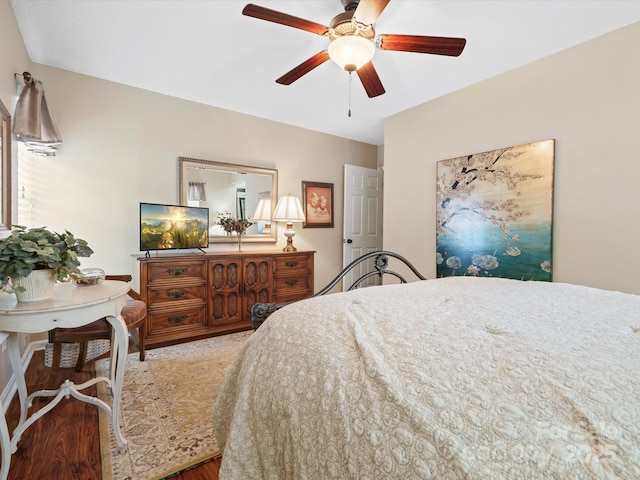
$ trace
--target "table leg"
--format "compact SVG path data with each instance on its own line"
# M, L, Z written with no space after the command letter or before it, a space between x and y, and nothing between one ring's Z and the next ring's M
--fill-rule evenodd
M117 443L121 453L126 452L127 446L127 441L122 435L120 427L119 418L121 395L128 349L128 331L124 320L119 316L109 316L105 318L112 326L112 335L110 365L110 375L113 395L112 414L112 426Z
M7 338L6 341L11 367L16 383L20 401L21 411L20 421L18 427L25 421L27 409L26 401L27 395L26 383L22 369L20 354L18 344L17 333L10 333ZM16 450L12 446L5 415L4 408L2 418L0 421L0 439L2 454L2 464L0 470L0 480L6 480L9 471L11 456Z
M15 380L18 393L21 412L19 421L14 432L18 430L26 421L28 409L31 406L27 404L28 396L26 384L23 370L22 369L22 363L19 348L18 333L10 333L6 341L10 361L12 370ZM20 439L20 437L15 438L15 432L12 440L13 446L10 453L15 453L16 448L16 444Z
M0 447L2 452L0 474L0 480L6 480L8 475L11 457L10 440L9 432L8 427L6 420L5 412L3 410L3 414L0 419Z

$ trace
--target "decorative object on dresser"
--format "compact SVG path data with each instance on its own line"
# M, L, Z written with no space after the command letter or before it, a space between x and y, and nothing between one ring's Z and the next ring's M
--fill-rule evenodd
M218 218L216 224L221 226L228 235L234 232L237 236L238 248L239 253L241 250L241 242L242 236L253 223L245 218L237 218L232 216L230 212L224 212L222 213L218 212L217 215Z
M304 222L305 218L303 209L298 198L294 196L289 195L287 196L280 197L273 216L273 220L287 223L284 234L287 238L287 243L283 250L289 252L294 252L297 250L293 245L293 241L292 240L295 235L295 231L293 228L293 223Z
M78 257L89 257L93 252L85 240L77 238L70 232L59 233L48 230L44 227L28 229L22 226L16 226L9 236L0 240L0 289L10 293L15 293L19 302L29 302L51 298L53 293L53 286L56 280L64 280L68 277L80 272ZM32 272L45 277L35 279L31 277Z
M314 251L286 252L267 252L235 252L196 254L166 255L154 257L138 256L140 267L140 295L148 306L145 343L148 348L251 329L251 308L256 303L281 303L310 297L314 291Z
M333 183L325 183L302 181L302 185L304 212L304 221L303 228L334 228L333 187Z

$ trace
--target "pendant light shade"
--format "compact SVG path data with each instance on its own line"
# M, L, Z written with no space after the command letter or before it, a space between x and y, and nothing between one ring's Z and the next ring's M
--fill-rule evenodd
M375 46L370 40L356 35L345 35L334 39L330 44L328 50L330 58L342 68L347 71L354 71L371 61L375 52Z

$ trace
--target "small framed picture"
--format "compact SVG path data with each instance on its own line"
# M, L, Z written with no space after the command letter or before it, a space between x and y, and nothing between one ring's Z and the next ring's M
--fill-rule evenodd
M303 228L334 228L333 190L333 183L325 183L302 181L303 201L305 217Z

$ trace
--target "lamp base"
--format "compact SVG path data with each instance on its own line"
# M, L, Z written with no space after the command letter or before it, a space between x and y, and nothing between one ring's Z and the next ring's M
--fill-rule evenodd
M271 235L271 224L268 222L266 222L264 228L262 232L263 235Z
M295 231L293 228L293 224L290 222L288 222L286 228L284 232L284 234L287 238L287 244L283 249L283 251L288 252L296 252L297 248L293 246L293 240L292 240L295 235Z

